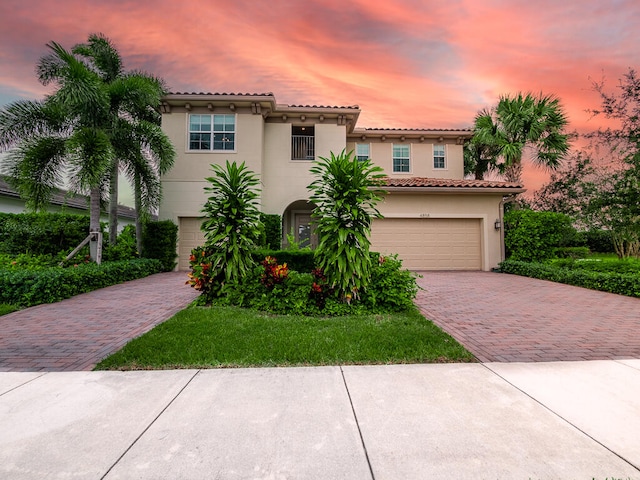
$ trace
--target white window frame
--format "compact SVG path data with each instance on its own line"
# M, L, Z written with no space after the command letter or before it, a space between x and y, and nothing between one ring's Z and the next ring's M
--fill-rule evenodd
M370 155L370 143L356 143L355 155L356 159L356 160L361 161L369 160L371 158ZM362 148L363 150L362 152L360 151ZM365 154L364 150L366 150Z
M237 114L189 114L187 117L187 150L190 152L224 152L226 153L235 152L237 148ZM193 116L205 117L209 117L211 127L207 130L191 130L191 120ZM209 135L209 148L191 148L191 134L200 134ZM226 148L218 149L214 148L216 141L216 136L223 135L223 143L225 138L233 138L228 142L232 142L232 148ZM225 117L222 130L216 130L216 126L215 117ZM227 130L223 127L228 125L227 121L229 117L233 117L233 130Z
M402 144L392 144L392 172L401 174L404 173L411 173L411 150L410 145ZM396 168L396 159L402 161L406 161L406 166L407 170L400 170ZM407 152L407 156L396 156L396 147L406 148ZM399 165L399 166L404 168L404 165Z
M442 170L447 168L446 155L446 146L443 144L434 144L433 149L433 170ZM437 153L442 153L441 155L437 155Z

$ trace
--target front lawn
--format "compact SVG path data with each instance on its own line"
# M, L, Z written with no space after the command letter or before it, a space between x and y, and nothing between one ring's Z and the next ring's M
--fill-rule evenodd
M331 317L286 316L274 315L236 307L192 307L184 310L146 334L132 341L123 348L97 365L96 370L109 370L234 367L257 367L358 364L472 362L476 359L451 337L414 309L402 313Z

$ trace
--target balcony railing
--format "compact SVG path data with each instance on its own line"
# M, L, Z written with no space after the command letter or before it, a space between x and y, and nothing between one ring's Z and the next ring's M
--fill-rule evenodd
M315 138L312 136L292 135L292 160L313 160L315 157L315 141L314 143Z

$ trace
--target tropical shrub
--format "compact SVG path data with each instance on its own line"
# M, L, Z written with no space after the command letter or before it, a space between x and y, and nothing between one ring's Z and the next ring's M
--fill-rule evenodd
M164 220L162 221L153 221L145 223L143 230L142 247L142 255L144 258L157 259L162 263L163 271L172 271L176 265L176 257L178 226L170 220Z
M136 236L136 229L135 225L126 225L117 237L115 244L111 245L107 244L103 249L102 258L103 261L112 261L131 260L139 257L137 249Z
M375 263L372 269L371 281L363 294L362 303L372 310L377 311L402 311L411 308L419 288L416 281L417 274L402 268L402 262L396 255L388 256L380 256L372 254Z
M277 259L273 257L267 256L261 263L264 269L260 279L262 285L266 287L268 290L272 290L275 286L283 283L287 278L289 274L289 270L286 263L279 265Z
M571 236L573 229L570 218L566 215L553 212L540 212L522 209L523 210L513 210L507 213L504 218L505 226L505 244L509 259L514 260L539 262L553 257L555 248L559 246L563 239Z
M318 315L334 316L370 312L379 313L403 311L413 308L413 301L418 290L415 273L401 268L401 262L396 256L380 257L376 254L372 267L372 282L359 298L346 302L327 281L326 277L321 269L315 269L310 273L302 273L288 269L286 265L271 257L266 258L248 274L238 282L228 282L219 286L219 291L213 291L211 287L210 267L206 250L200 248L194 250L191 257L192 269L188 283L201 292L198 302L201 306L209 304L254 308L263 311L281 314Z
M225 283L238 283L256 266L251 254L255 248L260 236L261 228L257 186L259 182L256 175L246 168L245 164L238 165L227 161L226 168L214 164L210 165L215 176L205 179L210 183L205 189L209 196L202 211L206 217L202 226L205 236L205 246L210 267L209 271L211 290L215 293Z
M376 207L384 191L379 188L383 185L384 174L381 168L372 164L369 160L359 161L353 158L353 151L346 154L344 150L338 155L331 154L330 158L320 157L310 170L316 179L307 187L311 191L310 200L316 205L313 214L319 244L315 250L315 264L323 271L329 285L335 289L339 298L348 303L359 296L361 291L368 286L371 276L371 259L369 255L369 240L372 218L381 216Z

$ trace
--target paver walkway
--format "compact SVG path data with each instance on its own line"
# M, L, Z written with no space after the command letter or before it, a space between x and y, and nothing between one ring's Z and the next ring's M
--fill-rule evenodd
M614 359L640 359L640 299L513 275L488 272L430 272L421 272L420 286L426 290L419 291L416 302L422 313L459 341L482 362L527 362Z
M197 297L197 292L185 285L186 272L170 272L158 274L73 297L54 304L44 304L0 317L0 371L61 371L90 370L102 359L122 347L128 341L148 331L186 306Z

